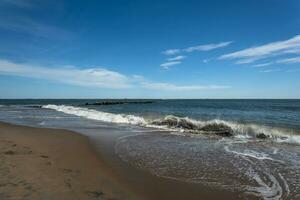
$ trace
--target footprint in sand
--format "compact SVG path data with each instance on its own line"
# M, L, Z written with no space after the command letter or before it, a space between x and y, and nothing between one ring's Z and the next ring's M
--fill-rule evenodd
M87 195L90 197L98 198L103 196L105 194L101 191L86 191Z

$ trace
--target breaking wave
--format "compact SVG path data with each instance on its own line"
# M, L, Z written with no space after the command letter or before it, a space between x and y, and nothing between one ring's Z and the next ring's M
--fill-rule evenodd
M70 114L82 117L89 119L104 121L104 122L119 123L131 124L135 125L144 124L145 122L143 118L138 116L121 114L115 114L104 112L94 110L85 108L76 107L72 106L58 105L47 105L41 107L51 109L62 112L68 114Z
M52 109L57 111L82 117L89 119L98 120L105 122L128 124L155 128L186 133L201 134L228 136L239 138L254 139L270 139L273 141L281 143L287 143L300 144L300 135L296 135L292 130L278 128L274 128L261 125L253 124L239 123L217 119L206 121L197 120L186 117L180 117L169 115L159 119L152 120L143 118L144 117L125 114L117 114L99 111L91 109L79 107L62 105L46 105L41 107L43 108Z

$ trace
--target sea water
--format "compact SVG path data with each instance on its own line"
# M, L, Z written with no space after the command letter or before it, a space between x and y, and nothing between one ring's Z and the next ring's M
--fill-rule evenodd
M135 134L118 134L113 150L124 162L128 162L135 167L143 169L157 176L198 184L203 184L224 189L243 192L245 196L267 199L300 199L300 100L150 100L154 103L139 104L91 105L85 104L95 102L112 100L77 100L68 99L60 100L0 100L0 120L18 124L42 127L64 128L73 130L113 128L118 127L119 132L125 129ZM223 125L231 128L232 136L222 136L201 131L206 125ZM263 139L258 138L258 134L263 134L267 137ZM116 101L131 101L129 100L113 100Z

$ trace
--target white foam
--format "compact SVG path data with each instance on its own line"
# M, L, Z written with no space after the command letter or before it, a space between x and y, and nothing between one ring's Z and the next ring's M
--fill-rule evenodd
M234 136L237 140L238 139L248 140L252 138L256 138L256 135L262 133L269 136L267 137L276 142L287 143L300 144L300 136L295 135L292 131L278 128L274 128L261 125L253 124L247 124L228 121L217 119L207 121L197 120L186 117L179 117L171 115L168 115L161 119L156 120L147 122L143 117L132 115L120 114L116 114L90 109L80 107L61 105L47 105L41 107L44 108L53 109L61 112L91 119L114 123L122 123L127 124L140 125L146 127L155 128L174 132L181 133L197 132L199 130L185 129L179 126L178 127L171 125L158 125L152 122L157 122L170 120L171 122L178 123L181 121L185 121L189 123L194 125L200 129L204 126L211 124L223 124L229 127L233 130Z
M298 135L288 135L285 137L281 137L280 139L280 137L275 139L276 142L283 143L298 144L300 144L300 136Z
M235 134L234 137L238 139L246 139L255 138L257 134L263 133L266 135L271 139L276 142L282 143L299 144L300 144L300 135L296 135L293 131L285 129L268 127L266 126L254 124L245 124L215 119L216 120L204 121L196 121L197 125L203 126L204 125L216 123L214 124L224 124L228 126L232 129ZM196 120L190 120L194 123L195 121Z
M118 114L109 113L85 108L71 106L59 105L47 105L41 107L51 109L65 113L87 118L89 119L98 120L106 122L117 123L131 124L135 125L146 124L145 120L141 117L132 115Z
M247 175L251 177L251 178L255 180L255 182L260 186L256 187L252 186L247 186L246 189L247 193L249 193L259 197L261 197L266 200L278 200L282 199L283 195L283 189L280 184L276 177L271 174L267 173L265 173L266 177L272 184L267 184L262 177L260 177L257 173L253 172L252 172ZM279 177L284 181L286 180L280 175ZM289 186L285 185L287 191L288 193L288 187Z
M243 135L242 134L238 134L234 136L236 139L244 139L244 140L252 138L252 137L247 134Z
M47 122L43 121L39 123L39 125L43 125L42 126L46 124L46 123Z
M225 146L224 148L226 152L232 153L237 155L250 157L261 160L275 160L267 155L267 154L259 152L253 150L249 150L245 149L243 152L233 151L235 150L230 150L228 146Z

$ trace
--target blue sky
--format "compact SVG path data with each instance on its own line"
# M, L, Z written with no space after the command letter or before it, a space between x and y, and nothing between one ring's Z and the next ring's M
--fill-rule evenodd
M0 98L300 98L300 1L262 0L244 1L240 0L220 1L173 1L169 0L161 1L66 1L0 0Z

